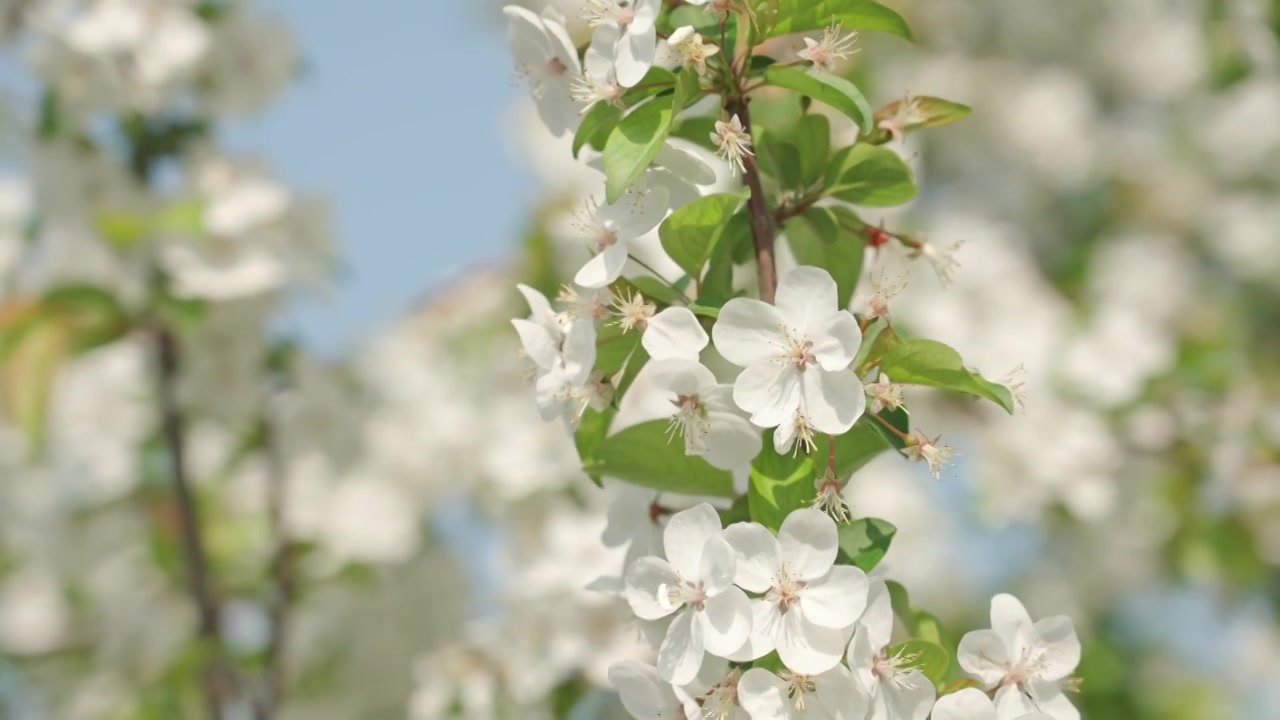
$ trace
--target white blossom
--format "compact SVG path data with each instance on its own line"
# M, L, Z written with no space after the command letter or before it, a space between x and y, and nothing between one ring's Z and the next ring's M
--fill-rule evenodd
M736 523L725 530L725 537L737 555L735 583L749 592L764 594L762 598L752 601L753 622L748 644L730 658L737 660L754 660L776 649L785 665L793 672L808 676L826 672L839 663L849 638L846 630L854 624L867 604L868 579L858 567L834 564L838 553L838 534L834 520L814 508L792 511L784 521L776 537L759 523Z
M502 9L507 18L507 36L518 72L529 81L542 121L553 135L562 135L577 127L578 117L571 90L573 83L583 74L576 49L564 27L553 19L539 16L519 6L509 5Z
M673 515L664 532L665 559L643 556L628 567L624 577L624 596L637 616L644 620L657 620L673 616L658 651L657 664L659 677L676 685L689 684L695 677L707 651L722 658L737 650L746 642L751 626L750 603L742 590L733 585L735 558L733 550L725 540L718 515L710 505L705 503Z
M616 41L613 54L617 79L623 87L631 88L639 83L654 63L657 47L656 21L661 7L661 0L587 0L590 8L588 18L596 33L605 32Z
M957 659L962 668L978 677L987 689L996 689L995 704L1001 720L1039 711L1055 720L1079 720L1080 714L1063 692L1064 685L1080 661L1081 647L1070 618L1062 615L1046 618L1033 622L1022 603L1012 595L1000 594L991 599L991 629L968 632L961 640L957 653Z
M519 289L530 306L531 314L528 319L513 319L512 323L517 330L525 353L534 362L538 407L544 421L561 417L572 426L591 400L587 387L596 357L596 332L591 321L555 314L545 296L528 286L519 284Z
M805 48L797 53L800 59L813 63L813 67L835 73L837 64L857 52L852 46L857 40L859 35L855 30L846 34L839 23L834 23L824 30L822 38L818 40L808 37L804 38Z
M887 652L894 621L888 587L882 580L873 580L870 585L866 609L857 623L853 638L849 645L846 658L849 667L858 678L870 696L870 711L865 720L925 720L936 697L936 691L932 682L917 669L909 666L913 658Z
M709 135L717 150L717 154L727 162L735 173L745 173L745 157L753 155L751 135L746 131L738 115L734 114L728 121L720 120L716 121L714 131Z
M989 697L981 691L974 688L966 688L959 691L939 698L935 704L931 716L931 720L1053 720L1050 716L1036 712L1016 715L1016 716L998 715L994 704Z
M588 241L593 255L576 274L574 279L577 284L587 288L598 288L607 285L620 277L630 255L630 243L654 229L663 219L669 209L669 194L665 188L655 187L640 191L627 192L617 203L600 206L591 199L578 218L579 230Z
M829 274L821 268L801 266L784 275L777 289L776 306L748 298L735 298L724 305L712 332L715 346L728 361L745 368L734 383L734 401L751 415L751 421L761 428L775 427L774 444L779 453L788 451L797 438L810 438L817 432L839 435L849 430L865 410L866 399L859 380L848 367L860 347L861 333L853 316L839 307L836 284Z
M867 710L867 696L849 670L842 665L838 665L820 674L799 674L787 669L775 674L763 668L751 668L744 673L738 685L739 702L753 719L786 720L863 720Z

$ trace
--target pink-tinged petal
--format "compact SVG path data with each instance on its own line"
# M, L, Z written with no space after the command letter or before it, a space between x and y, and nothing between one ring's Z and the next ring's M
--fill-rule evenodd
M811 351L822 368L829 371L835 371L848 369L861 344L862 336L857 321L851 313L842 310L828 316L816 325L806 336L813 344Z
M623 595L636 615L645 620L655 620L669 615L677 608L668 601L666 595L667 589L673 587L678 580L673 568L665 561L649 555L636 560L627 568L624 577Z
M1037 675L1044 680L1055 682L1066 678L1075 670L1081 660L1081 646L1070 617L1063 615L1041 619L1035 623L1034 628L1039 638L1037 646L1040 652Z
M751 414L751 422L760 427L772 427L783 424L793 424L795 414L801 403L800 373L793 367L770 362L762 362L750 366L740 373L734 384L733 398L740 408Z
M747 298L736 298L728 301L722 308L712 331L712 336L715 347L724 358L734 364L745 367L764 360L770 360L785 349L785 338L781 330L785 324L781 315L775 307L758 300Z
M634 31L628 31L618 43L615 64L618 82L624 87L630 88L638 84L653 65L656 54L656 28L650 23L646 30L638 28Z
M831 570L838 552L838 531L834 521L826 514L815 509L807 508L793 511L784 520L779 530L778 542L788 575L794 580L809 582L819 580Z
M699 570L696 578L708 595L716 595L724 591L732 585L735 573L736 559L734 549L720 536L713 536L705 543L699 565Z
M991 687L1000 682L1007 672L1011 659L1008 654L1008 648L1001 636L993 630L985 630L970 631L962 637L957 650L957 661L963 669L977 677L987 687Z
M928 715L936 697L936 690L932 682L918 671L913 670L904 674L900 673L892 682L881 682L880 689L890 716L899 720L924 720Z
M771 720L785 720L793 717L794 703L788 695L787 683L781 678L769 671L762 668L753 668L746 671L739 680L738 689L739 703L752 719Z
M782 617L777 605L761 599L751 601L752 625L747 641L740 649L724 657L734 662L744 662L757 659L775 650L777 637L781 625Z
M839 309L837 285L828 272L821 268L810 266L798 266L780 278L775 297L776 305L788 327L800 335L812 340L819 330L827 325L827 318Z
M706 437L707 450L701 456L712 466L730 471L748 467L762 448L761 432L746 419L734 413L709 411L707 415L707 422L711 425Z
M674 514L670 519L664 531L664 551L674 570L687 580L691 581L699 577L704 548L712 538L720 538L722 533L721 521L718 514L710 504L703 503Z
M817 626L807 621L802 613L788 612L783 615L777 638L777 649L780 657L786 666L795 672L811 675L821 673L834 667L846 652L845 635L839 630Z
M799 609L810 622L820 626L832 628L846 628L854 624L864 611L868 594L869 582L865 573L856 567L840 565L834 567L826 577L806 587L800 596Z
M697 621L702 627L701 635L707 651L722 658L740 650L747 642L752 628L752 615L751 602L739 588L731 586L722 593L707 598L701 611L697 613Z
M624 708L637 720L666 720L674 717L679 704L670 684L659 678L655 667L632 661L625 661L610 666L608 670L609 681L618 692Z
M820 432L837 436L848 431L865 411L866 399L864 388L855 373L850 370L832 372L816 368L810 368L801 374L802 390L801 406L813 427Z
M594 289L601 288L618 279L621 275L628 259L628 247L625 240L620 240L605 248L586 262L574 277L574 282L582 287Z
M778 581L778 574L782 564L782 556L778 539L763 526L753 522L740 522L731 525L724 530L724 538L737 554L736 570L734 582L745 590L756 593L764 593Z
M1028 642L1029 631L1033 629L1034 625L1027 611L1021 602L1011 594L998 594L991 599L991 629L1001 637L1009 651L1016 651L1021 646Z
M692 312L683 307L670 307L658 313L649 321L642 337L642 345L653 360L678 359L697 360L700 352L705 348L708 342L708 335Z
M984 692L973 688L967 688L938 699L932 711L932 720L996 720L996 710L994 705Z
M686 609L675 616L659 649L657 659L657 666L659 677L675 685L685 685L695 679L702 664L705 652L702 631L703 625L695 619L696 612L690 609Z
M549 370L556 366L559 360L559 342L545 326L528 320L520 319L512 319L512 323L518 334L524 352L540 369Z
M868 592L867 606L858 621L859 625L867 630L867 637L874 650L878 651L888 645L891 638L894 620L890 594L886 583L882 580L877 579L870 581Z
M581 75L583 70L578 58L576 46L562 22L544 15L541 20L546 33L549 47L555 57L561 61L566 68L566 77L575 78Z
M868 693L850 670L839 664L830 670L817 676L815 680L816 690L815 694L820 705L832 720L865 720L870 700Z

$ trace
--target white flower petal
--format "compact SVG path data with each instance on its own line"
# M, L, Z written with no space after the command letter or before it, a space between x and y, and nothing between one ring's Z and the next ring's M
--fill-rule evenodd
M658 313L650 319L642 337L642 345L653 360L660 360L674 358L696 360L709 341L707 334L693 313L684 307L670 307Z
M634 20L632 26L618 43L615 64L618 82L624 87L630 88L640 83L653 64L656 54L657 45L656 28L651 22L646 29L636 28Z
M832 372L816 368L811 368L800 374L802 393L802 407L813 427L823 433L839 435L848 431L865 411L866 399L865 390L855 374L849 370Z
M703 624L695 620L696 611L688 609L676 614L659 649L657 657L657 665L659 677L675 685L685 685L692 681L697 675L705 653L702 635Z
M863 339L857 321L850 312L840 311L827 317L810 330L807 336L813 344L811 349L820 366L827 371L847 370L858 350Z
M974 688L967 688L938 699L932 711L932 720L996 720L996 709L991 700L981 691Z
M586 383L595 365L597 350L596 342L597 338L594 324L585 318L572 321L566 332L560 352L567 383L580 387Z
M993 686L1003 678L1011 660L1004 640L993 630L982 629L969 632L962 637L957 650L957 661L964 670L976 676L988 687Z
M597 289L607 285L620 277L627 263L629 250L625 240L619 239L589 259L575 275L574 282L584 288Z
M1081 658L1081 646L1070 617L1063 615L1041 619L1035 623L1034 628L1040 640L1038 647L1042 653L1039 657L1037 676L1048 681L1059 681L1069 676L1077 667Z
M1017 648L1025 639L1027 634L1034 626L1027 611L1021 602L1011 594L998 594L991 599L991 627L1001 638L1010 650Z
M868 592L867 606L857 624L866 629L868 639L876 652L889 644L891 638L894 620L891 599L886 583L881 579L871 580Z
M667 587L672 586L677 582L676 573L669 563L656 557L648 556L639 558L628 567L624 575L624 585L623 594L635 615L645 620L654 620L669 615L676 608L670 605L661 595Z
M757 659L775 650L777 637L781 623L782 616L776 604L763 600L751 600L751 627L747 642L741 648L725 657L735 662L744 662Z
M895 682L880 682L880 693L889 718L900 720L924 720L928 715L936 697L936 690L932 682L917 671L913 670L905 674L899 674Z
M598 212L598 219L610 223L617 231L619 237L630 240L642 236L656 228L663 220L671 206L669 189L661 186L654 186L641 193L631 193L619 203L602 207Z
M621 37L621 30L615 22L607 21L597 26L593 33L590 44L584 55L584 69L587 76L598 83L607 83L614 69L616 46Z
M819 703L833 720L865 720L870 699L864 687L847 668L840 664L815 678L816 694Z
M853 625L865 609L869 583L866 574L856 567L840 565L832 568L825 578L806 587L800 597L799 608L809 621L819 626L841 629Z
M1038 680L1033 678L1028 683L1029 689L1034 699L1034 705L1039 711L1028 711L1025 716L1010 715L1015 720L1080 720L1081 714L1058 684ZM997 695L997 711L1000 718L1004 718L1003 711Z
M524 353L540 368L546 370L555 367L559 359L559 346L558 339L551 334L545 326L528 320L520 319L512 319L512 323L519 336Z
M779 530L778 541L788 574L795 580L814 581L821 579L831 570L837 556L839 539L837 527L831 517L817 509L806 508L792 511L784 520Z
M766 592L776 581L778 572L782 565L782 553L778 539L761 524L753 522L740 522L731 525L724 530L724 538L737 554L737 560L734 581L737 585L748 591L758 593Z
M704 546L696 578L708 595L715 596L732 585L735 574L736 559L734 550L722 536L715 536L708 539Z
M824 672L835 666L846 653L846 635L839 630L820 627L806 620L802 613L788 612L783 615L777 638L777 649L780 657L786 666L795 672L812 675Z
M735 413L715 411L708 409L707 420L710 426L706 439L707 449L701 456L712 466L731 471L749 466L752 461L759 453L762 447L760 431L745 418Z
M776 720L797 717L794 713L794 702L788 697L786 681L764 668L753 668L746 671L739 680L738 689L739 704L753 718Z
M801 374L792 367L771 363L757 363L746 368L737 378L734 384L733 398L736 404L751 415L751 422L760 427L772 427L786 423L793 424L795 414L801 403Z
M673 569L683 577L691 580L698 577L704 548L712 538L720 538L722 533L721 521L715 509L709 503L702 503L693 507L674 514L670 519L664 531L663 541L665 553Z
M525 284L518 284L517 288L524 297L531 311L531 320L542 323L553 323L556 315L544 294Z
M789 327L810 339L826 328L828 318L839 309L837 286L829 273L821 268L810 266L798 266L780 278L776 292L775 304Z
M613 687L617 690L624 708L637 720L665 720L674 717L679 704L670 684L658 677L656 668L633 661L626 661L609 666L608 678Z
M707 651L721 657L728 656L741 648L748 640L752 625L752 614L751 603L741 589L731 586L721 593L707 598L702 611L697 614L702 627L701 635Z
M775 306L750 298L735 298L728 301L721 309L712 331L712 337L716 348L725 359L734 364L745 367L757 362L770 360L784 349L786 341L781 328L785 326L783 318Z

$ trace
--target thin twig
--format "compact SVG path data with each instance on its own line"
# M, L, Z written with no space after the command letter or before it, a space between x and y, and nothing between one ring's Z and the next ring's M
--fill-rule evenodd
M761 299L772 304L776 295L777 277L774 242L775 234L772 213L768 206L759 172L754 155L744 154L742 158L744 180L750 191L748 209L757 263ZM730 98L726 95L725 110L730 117L737 115L746 134L751 135L751 125L748 102L744 96L736 95Z

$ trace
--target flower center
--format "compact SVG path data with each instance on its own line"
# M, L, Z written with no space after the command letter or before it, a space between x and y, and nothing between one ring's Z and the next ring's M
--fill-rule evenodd
M900 652L892 656L887 656L883 650L873 658L873 674L879 679L900 688L906 689L915 687L914 675L909 668L903 671L902 666L907 665L916 659L916 655L904 655Z
M735 709L737 705L738 683L738 671L734 670L729 673L724 680L711 688L703 695L695 698L702 711L702 719L707 720L726 720L735 715Z
M809 675L793 674L785 670L780 677L787 683L786 688L788 698L793 701L796 711L803 711L806 707L806 695L816 691L816 681Z
M706 420L706 409L698 394L689 395L678 395L671 403L677 409L671 418L668 433L671 438L679 436L685 440L686 454L694 454L707 450L705 439L711 427Z
M568 70L567 66L559 57L552 57L546 64L546 71L548 76L557 76L565 74Z
M808 366L816 363L816 358L813 352L813 343L804 338L797 333L783 326L781 330L785 339L783 351L776 359L783 364L794 365L798 371L804 371Z
M806 581L791 577L785 565L780 572L775 584L766 594L766 599L770 602L777 605L781 612L785 613L799 602L802 592L807 585Z
M701 583L693 584L678 576L676 582L672 585L665 585L659 588L659 597L664 600L669 608L677 608L682 605L686 605L696 610L701 610L705 603L707 596Z

